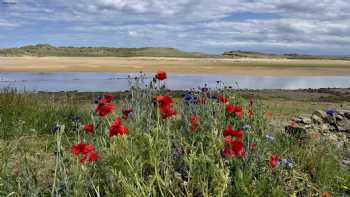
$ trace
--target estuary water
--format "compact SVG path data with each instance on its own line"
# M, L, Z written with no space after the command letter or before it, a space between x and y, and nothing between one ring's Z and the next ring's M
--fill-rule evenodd
M129 80L141 74L137 73L108 73L76 72L35 73L27 72L0 72L0 89L7 88L14 88L20 91L46 91L50 92L69 91L89 92L112 91L123 91L129 89ZM219 86L229 86L236 89L305 89L310 88L314 89L319 88L350 88L350 76L290 76L286 77L266 76L234 75L189 74L169 74L168 79L163 82L170 90L187 90L202 87L207 84L208 88L215 88ZM146 84L152 80L153 75L146 74L144 80Z

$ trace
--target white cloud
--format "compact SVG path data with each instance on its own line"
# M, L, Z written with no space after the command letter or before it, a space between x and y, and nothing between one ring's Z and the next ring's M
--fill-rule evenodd
M129 36L133 37L137 37L138 35L139 34L135 31L128 31Z
M0 19L0 27L7 28L13 28L18 26L18 24L12 22L8 22L10 21Z
M77 0L73 1L63 0L50 1L42 0L27 0L18 3L0 14L0 27L17 27L12 25L8 21L16 20L16 24L25 24L32 29L44 27L56 30L55 35L61 35L65 38L69 35L84 35L90 38L83 42L90 40L103 44L109 39L118 44L128 46L127 42L134 41L135 46L154 45L164 45L192 50L199 49L203 51L214 49L218 51L230 48L234 49L245 48L268 49L277 47L292 50L304 47L316 51L330 49L347 49L350 42L350 1L346 0L252 0L248 1L244 0L136 0ZM61 25L63 29L58 29L57 24ZM270 18L263 18L268 14ZM74 43L81 42L77 39Z

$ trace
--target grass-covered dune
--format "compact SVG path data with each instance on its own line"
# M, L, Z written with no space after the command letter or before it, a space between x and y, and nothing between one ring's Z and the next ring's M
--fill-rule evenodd
M224 58L225 57L238 58L250 58L277 59L294 59L313 60L350 60L350 56L344 56L318 55L310 55L294 53L282 54L265 53L250 51L243 51L237 50L239 51L227 51L223 53Z
M185 52L174 48L154 48L150 47L146 48L119 48L97 47L55 47L51 45L45 44L40 44L36 45L30 45L17 48L0 49L0 56L29 56L44 57L48 56L65 57L140 57L186 57L190 58L211 57L215 57L214 55L210 55L202 53L189 52Z
M236 50L237 51L227 51L220 54L209 54L197 52L188 52L173 48L148 47L142 48L124 48L102 47L57 47L47 44L39 44L35 45L29 45L16 48L8 48L0 49L0 56L11 57L31 56L38 57L48 57L52 56L57 57L167 57L190 58L246 58L269 59L291 59L314 60L350 60L350 56L334 56L326 55L322 56L316 55L309 55L292 53L288 54L278 54Z
M99 93L20 93L6 89L0 95L0 196L169 196L342 196L350 195L350 168L339 164L344 153L343 148L334 145L324 138L301 142L272 124L283 105L275 105L265 99L283 100L289 93L284 93L269 97L264 93L256 92L238 92L223 88L212 91L195 91L180 97L181 93L173 93L162 87L163 81L157 81L149 85L147 89L138 88L141 81L133 81L130 91L111 95ZM324 102L330 103L332 97L326 92L308 92L311 101L318 96L325 98ZM335 99L334 105L347 104ZM270 114L271 109L280 107ZM280 113L284 118L289 115ZM305 100L300 96L300 103Z

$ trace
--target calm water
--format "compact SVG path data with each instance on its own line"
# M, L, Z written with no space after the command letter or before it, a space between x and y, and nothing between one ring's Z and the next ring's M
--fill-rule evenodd
M69 73L0 73L0 89L8 87L20 90L33 91L48 91L52 92L63 91L116 91L127 90L129 86L127 73L96 73L73 72ZM217 85L216 81L222 81L227 86L232 86L233 88L248 89L295 89L318 88L350 88L350 76L341 76L295 77L249 76L235 76L208 75L202 74L194 75L170 74L165 82L168 87L173 90L185 90L193 88L203 87L205 83L211 88L215 88ZM147 82L151 80L152 76L149 74L145 80ZM136 76L138 74L129 74L132 76Z

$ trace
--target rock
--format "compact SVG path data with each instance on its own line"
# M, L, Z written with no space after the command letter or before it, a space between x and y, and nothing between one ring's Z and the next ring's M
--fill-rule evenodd
M310 124L308 124L303 127L306 129L312 129L314 127Z
M305 137L307 132L306 133L306 129L301 127L297 127L295 128L289 125L285 127L285 130L288 134L297 138L303 138Z
M344 116L349 119L350 119L350 110L341 110L342 113L344 113Z
M328 115L322 110L318 110L314 112L313 115L315 115L319 117L324 121L327 122L328 120Z
M328 124L322 124L320 128L322 132L329 132L330 127L329 126Z
M311 118L313 122L314 123L318 124L322 124L323 122L322 118L321 118L318 116L314 114L311 116Z
M312 122L311 118L305 117L300 117L300 123L307 124L312 124Z
M312 120L310 118L302 116L298 117L295 117L291 119L293 121L299 124L312 124Z
M335 115L329 116L325 111L321 110L317 110L311 114L299 116L292 119L296 123L293 127L292 125L285 126L285 132L294 137L303 143L317 141L323 138L327 140L332 144L339 148L343 148L349 146L347 145L350 141L350 110L341 110L337 111Z
M331 134L327 136L330 141L334 144L338 142L338 137L335 135Z
M343 116L344 118L344 114L343 110L340 110L336 112L337 114Z
M350 138L350 132L348 132L344 135L346 135L349 140Z
M337 126L338 126L340 132L350 132L350 120L345 119L342 121L337 122Z
M336 115L336 120L339 121L343 120L344 118L344 117L340 115Z

